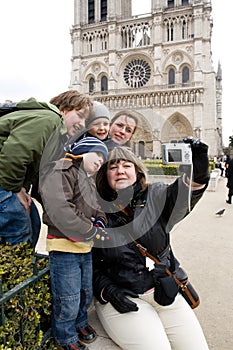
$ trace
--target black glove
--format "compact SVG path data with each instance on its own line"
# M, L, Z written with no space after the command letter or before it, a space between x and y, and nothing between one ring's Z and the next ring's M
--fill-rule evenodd
M197 183L202 184L207 184L209 180L209 167L208 150L208 146L204 143L199 140L200 139L195 139L191 137L183 139L184 144L185 143L189 143L191 146L192 153L193 171L193 176L191 180ZM179 170L187 174L187 175L190 179L191 173L191 166L187 165L180 165Z
M105 219L106 218L100 217L96 217L94 220L93 225L97 227L104 228L106 228L107 223Z
M103 291L103 298L107 301L109 301L116 310L120 313L126 313L132 311L138 311L138 307L137 304L128 299L125 295L131 296L132 297L137 298L138 296L137 294L131 291L124 289L120 289L114 285L112 284L107 286L106 286Z

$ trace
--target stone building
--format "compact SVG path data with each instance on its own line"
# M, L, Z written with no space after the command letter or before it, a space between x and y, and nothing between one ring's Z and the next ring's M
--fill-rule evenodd
M216 74L214 71L211 53L212 20L211 13L211 0L151 0L151 12L133 17L132 12L132 0L74 0L74 23L71 30L72 48L72 67L70 88L92 95L94 99L104 103L109 109L112 116L120 110L129 109L139 116L140 126L132 141L132 146L137 155L144 157L161 156L161 143L180 139L186 136L192 136L200 138L209 145L209 155L213 156L222 153L222 75L220 63Z

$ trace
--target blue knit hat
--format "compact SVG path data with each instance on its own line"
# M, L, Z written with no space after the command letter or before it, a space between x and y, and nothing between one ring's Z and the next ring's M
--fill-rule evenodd
M105 163L107 160L108 154L108 150L104 143L98 139L94 137L85 137L76 143L75 143L70 153L75 156L90 152L98 152L102 153L104 160Z

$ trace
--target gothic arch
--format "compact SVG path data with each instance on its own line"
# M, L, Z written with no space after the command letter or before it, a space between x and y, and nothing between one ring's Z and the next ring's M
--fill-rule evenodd
M167 67L172 65L177 67L175 68L178 70L179 70L181 65L186 65L193 68L194 64L193 60L188 53L182 50L175 50L168 54L168 55L165 59L162 66L163 71L165 72L167 71Z
M134 110L133 113L137 116L138 120L138 126L131 140L130 144L136 155L141 157L142 158L151 157L151 156L153 152L153 146L152 142L153 136L152 128L149 122L146 117L142 114Z
M99 81L100 77L101 74L101 76L106 75L104 76L108 77L108 69L106 65L101 62L96 60L97 61L95 61L88 65L83 73L83 77L82 77L84 85L86 86L86 91L88 91L89 85L89 81L90 77L93 77L95 81L96 84L95 89L96 92L100 92L101 90Z
M169 142L172 140L176 140L178 141L185 137L189 136L193 136L193 129L191 124L187 118L181 114L179 113L175 113L167 119L162 128L161 134L161 138L162 142Z

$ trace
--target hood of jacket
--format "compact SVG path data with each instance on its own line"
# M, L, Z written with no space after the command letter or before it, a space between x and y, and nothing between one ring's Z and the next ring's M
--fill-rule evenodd
M16 107L17 110L34 109L43 109L50 110L60 115L60 112L58 108L54 105L50 103L46 102L40 102L35 99L35 98L32 97L27 100L23 100L18 102L15 107Z

